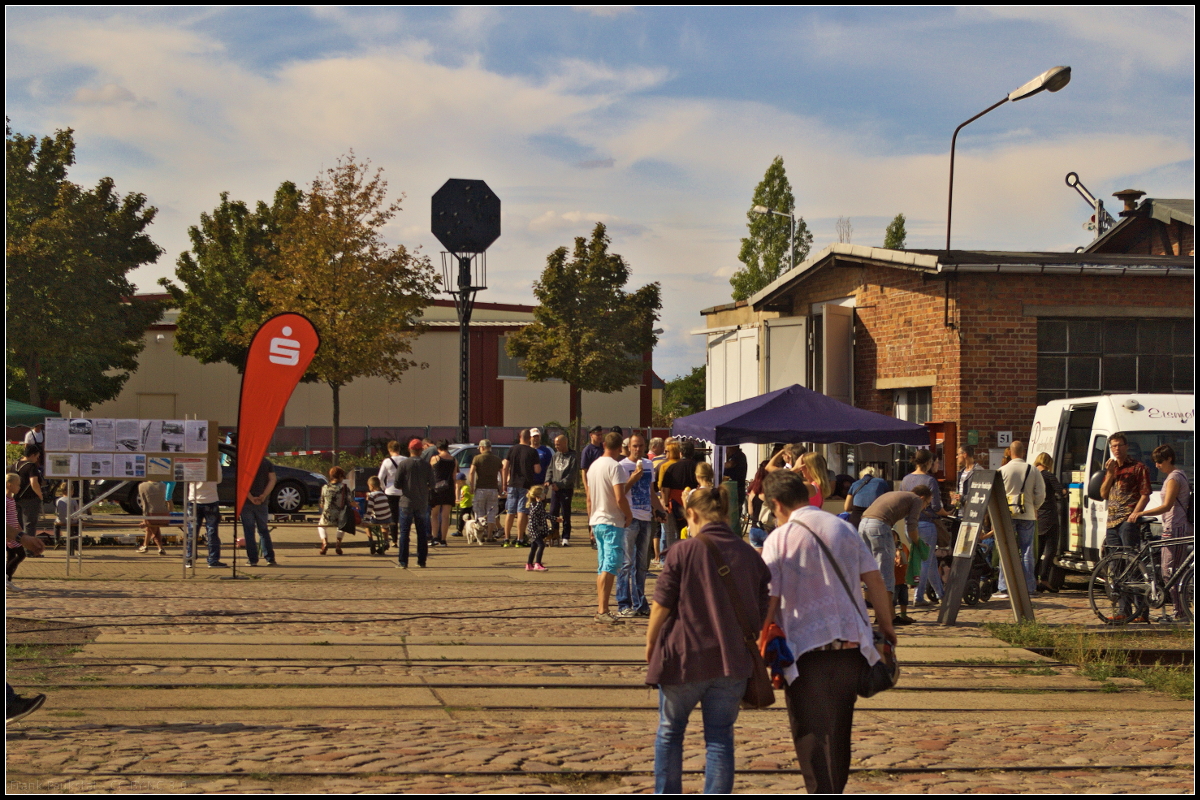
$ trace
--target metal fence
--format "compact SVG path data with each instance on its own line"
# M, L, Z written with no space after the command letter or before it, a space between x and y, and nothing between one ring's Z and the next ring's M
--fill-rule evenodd
M435 442L441 439L457 442L458 428L451 426L341 426L339 430L339 450L351 454L374 455L386 452L387 441L406 442L414 438L428 439ZM332 451L332 428L328 426L282 426L277 428L270 444L270 452L275 453L317 451L326 452ZM499 445L515 444L523 427L501 426L476 426L469 429L471 443L486 438ZM624 428L623 433L627 436L636 433L652 438L656 436L666 438L671 433L666 428ZM568 433L562 426L549 425L544 428L543 442L548 442L559 433ZM221 435L237 430L233 427L221 427Z

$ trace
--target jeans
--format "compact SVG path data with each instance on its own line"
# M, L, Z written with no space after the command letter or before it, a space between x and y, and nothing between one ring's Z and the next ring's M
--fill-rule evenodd
M220 562L220 544L218 532L218 527L220 515L220 505L218 501L213 503L195 503L195 522L197 527L204 526L208 551L207 560L208 565L214 565ZM189 547L187 555L188 561L192 561L192 553ZM189 530L189 538L195 535Z
M1136 550L1140 544L1140 533L1138 524L1126 521L1106 530L1104 546L1106 551L1110 548L1121 547Z
M573 496L573 489L554 488L550 504L550 515L556 518L561 515L561 539L569 542L571 531L571 512ZM556 536L559 530L559 522L555 518L551 523L552 530Z
M893 593L895 589L895 539L892 528L882 521L872 518L866 518L861 521L859 530L862 537L873 555L883 577L886 589L889 593Z
M426 563L429 539L431 538L431 525L429 509L419 510L400 507L398 519L399 533L399 541L398 564L406 567L408 563L410 530L414 522L416 527L416 550L418 566L424 567Z
M918 523L920 539L931 549L928 559L922 560L914 604L922 604L928 602L926 598L926 588L931 585L936 595L940 599L944 593L944 589L940 575L938 559L934 554L937 544L937 529L934 523L922 520Z
M1036 526L1036 520L1027 520L1013 519L1014 527L1016 531L1019 554L1029 595L1033 596L1036 591L1036 584L1034 576L1034 558L1033 545ZM1003 568L999 580L999 592L1008 592L1008 589Z
M706 746L705 793L729 794L732 790L734 778L734 730L747 680L743 678L722 677L717 679L674 685L660 685L660 720L655 743L655 792L659 794L678 794L682 792L683 741L690 714L697 704L701 705Z
M25 536L35 536L40 517L42 506L42 500L35 495L16 501L18 517L18 525Z
M616 597L618 608L622 610L631 608L636 611L649 611L649 602L645 596L645 585L647 569L647 562L652 532L656 522L652 520L635 520L624 531L624 558L616 578Z
M255 534L261 539L261 554L267 563L273 564L276 560L268 525L268 508L266 500L260 506L247 500L243 505L241 519L245 541L247 560L252 565L256 564L259 558L260 550Z

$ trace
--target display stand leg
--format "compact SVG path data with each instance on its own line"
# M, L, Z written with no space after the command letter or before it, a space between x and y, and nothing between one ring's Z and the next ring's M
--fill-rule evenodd
M237 530L239 521L236 514L232 526L231 544L233 551L233 555L231 569L231 574L227 576L222 576L217 580L241 580L250 579L244 575L239 576L237 573L237 553L238 549L237 544Z

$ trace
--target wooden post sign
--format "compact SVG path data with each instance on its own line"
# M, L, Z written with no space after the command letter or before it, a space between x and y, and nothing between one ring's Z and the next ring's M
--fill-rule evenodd
M954 548L949 584L939 612L939 624L954 626L967 583L976 547L983 528L985 517L990 517L997 550L1007 586L1015 621L1034 621L1034 614L1021 563L1016 534L1002 478L996 470L976 470L970 478L962 512L962 521Z

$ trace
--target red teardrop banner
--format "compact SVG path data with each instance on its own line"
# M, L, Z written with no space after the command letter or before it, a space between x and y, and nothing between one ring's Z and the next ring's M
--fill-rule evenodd
M236 511L239 516L253 480L293 391L309 366L320 344L320 338L312 323L304 316L294 313L282 313L267 320L256 333L250 346L242 378L237 431L236 493L235 497Z

